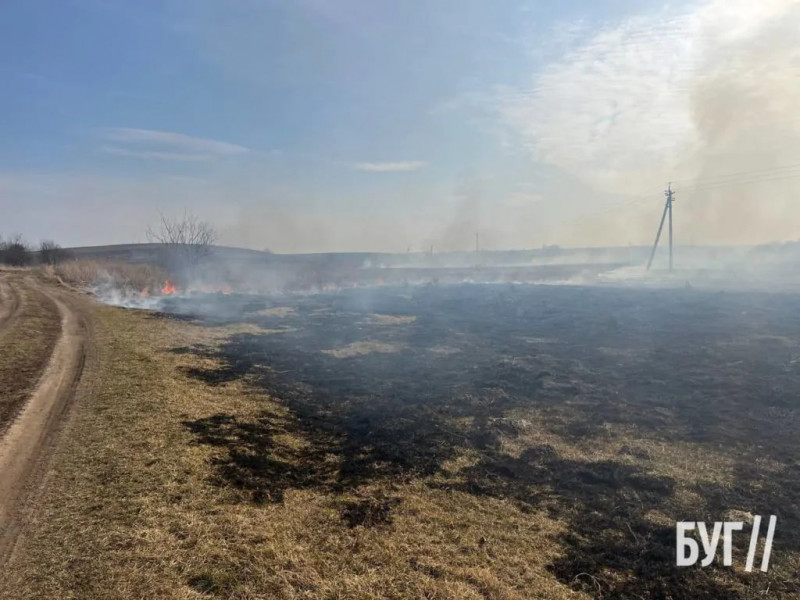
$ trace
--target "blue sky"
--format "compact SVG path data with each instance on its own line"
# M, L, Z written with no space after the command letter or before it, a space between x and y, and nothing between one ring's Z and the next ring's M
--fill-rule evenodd
M743 0L675 3L639 2L444 0L417 3L383 0L239 0L233 1L7 0L0 7L0 234L21 233L32 241L47 237L72 245L144 241L144 230L162 212L175 215L187 209L217 225L222 243L283 251L420 250L433 245L444 250L469 247L476 229L491 248L640 243L651 237L666 180L732 173L745 164L769 169L775 156L743 157L732 151L754 146L735 109L721 126L730 135L726 146L704 130L708 72L738 78L769 34L769 51L796 70L790 34L775 23L798 23L796 1L766 2L758 9ZM734 223L718 226L712 197L709 206L686 213L687 236L708 235L708 222L715 222L710 242L742 241ZM782 70L768 82L773 94L794 101L793 72ZM779 207L772 207L755 235L766 239L790 236L770 217ZM796 132L775 129L758 145L794 145ZM777 102L768 124L780 121L787 108ZM758 96L759 80L744 94ZM732 65L731 47L744 58Z

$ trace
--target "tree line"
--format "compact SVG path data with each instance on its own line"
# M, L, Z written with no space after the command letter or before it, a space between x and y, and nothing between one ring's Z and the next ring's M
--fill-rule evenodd
M177 270L194 268L210 255L218 234L211 224L201 220L185 210L181 218L169 218L162 213L157 227L148 227L146 234L148 241L162 246L159 258L163 266ZM44 240L37 246L27 243L20 234L16 234L6 239L0 236L0 264L22 267L37 264L54 265L71 257L70 253L52 240Z
M0 264L19 267L37 264L46 264L53 265L68 258L68 252L52 240L43 240L37 247L26 242L21 235L17 234L6 239L0 238Z

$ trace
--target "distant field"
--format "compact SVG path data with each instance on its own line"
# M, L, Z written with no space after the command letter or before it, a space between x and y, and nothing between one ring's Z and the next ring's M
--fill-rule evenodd
M667 275L666 282L684 281L707 287L734 287L771 290L800 289L800 244L788 243L753 247L681 246L675 249L675 272L668 274L666 247L657 252L652 270L646 276L644 268L650 253L650 247L573 248L548 247L526 250L452 252L276 254L246 249L215 246L203 261L187 270L166 260L165 246L158 244L132 244L74 248L67 250L75 259L167 267L171 277L184 284L224 286L243 292L261 292L313 290L364 285L483 282L620 283L626 281L657 283Z
M300 266L305 265L354 266L386 266L423 267L428 266L471 267L477 264L492 265L505 265L535 263L561 263L602 262L613 263L643 262L647 256L648 249L639 247L609 248L541 249L497 251L482 250L476 257L476 252L446 252L430 254L426 252L402 253L380 253L368 252L293 254L281 254L242 248L214 246L211 253L212 261L237 261ZM65 249L75 258L84 259L119 260L130 262L153 262L159 259L160 254L166 247L162 244L145 243L141 244L123 244L99 246L75 247Z
M80 263L117 265L130 264L140 267L147 265L159 265L173 271L165 275L184 285L198 284L225 285L237 290L253 292L315 290L338 286L437 283L460 283L466 281L498 282L503 281L559 281L575 277L593 279L601 272L628 265L637 252L627 249L564 250L560 251L544 250L472 253L416 254L356 253L295 254L282 255L237 248L213 247L207 257L190 269L170 267L165 258L166 246L159 244L131 244L66 249L73 260L73 272L91 270L78 268ZM143 277L136 275L134 279L141 281ZM124 268L115 269L122 275Z
M145 244L123 244L99 246L73 247L64 249L74 258L81 259L116 260L138 263L153 263L159 259L159 253L166 247L162 244L143 243ZM230 248L216 246L213 253L220 258L246 260L256 260L269 257L269 253L240 248Z

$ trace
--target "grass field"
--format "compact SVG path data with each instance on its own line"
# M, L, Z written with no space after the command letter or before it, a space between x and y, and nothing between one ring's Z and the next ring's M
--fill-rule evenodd
M105 350L82 391L88 394L65 436L65 445L55 460L42 505L2 595L9 598L54 597L104 598L233 597L319 598L450 597L525 597L524 589L548 590L548 597L570 596L569 590L551 579L545 565L558 554L558 544L542 549L542 539L554 541L562 526L541 514L521 512L505 501L475 498L465 492L442 489L411 479L343 491L311 486L287 489L279 502L244 502L236 487L216 485L217 470L229 454L224 444L198 443L195 424L222 413L235 415L237 425L259 427L267 417L286 429L274 437L275 447L261 458L282 464L287 476L304 478L303 450L319 443L292 432L298 427L292 412L243 381L217 386L202 385L180 370L219 367L218 362L169 351L186 344L213 344L222 331L199 328L145 314L100 307L96 331L97 341ZM337 457L319 457L334 473Z
M97 259L93 260L85 259L74 259L59 263L52 267L47 268L54 276L58 276L61 280L70 285L81 288L91 288L101 285L113 285L119 292L139 292L146 289L153 290L160 289L168 275L163 269L145 264L132 264L118 261Z
M800 386L800 319L791 296L516 286L434 286L274 299L234 295L171 300L168 315L98 306L95 317L96 361L82 382L77 409L56 457L35 517L0 593L7 598L579 598L723 598L794 597L798 592L798 481L794 436ZM746 518L754 514L780 516L769 574L721 567L675 569L674 521ZM734 545L737 562L743 557L745 538Z

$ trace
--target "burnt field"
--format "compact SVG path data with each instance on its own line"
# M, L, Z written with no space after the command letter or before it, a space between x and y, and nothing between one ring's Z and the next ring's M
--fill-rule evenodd
M799 593L800 466L796 447L800 418L800 305L798 295L744 292L496 284L379 287L322 294L275 297L239 295L165 299L162 314L194 320L214 328L247 323L221 343L174 348L173 352L196 354L215 366L186 368L185 373L215 387L241 380L269 394L289 410L285 417L268 410L254 422L223 412L183 423L198 444L219 448L211 484L231 489L237 503L281 503L288 490L313 489L336 495L382 488L340 509L343 527L382 528L391 537L393 514L403 510L403 498L393 486L411 482L509 503L522 514L543 512L565 526L563 535L541 541L560 550L547 568L555 579L571 588L602 598L789 597ZM748 520L751 515L778 515L770 572L742 572L750 533L734 539L734 567L675 568L675 521ZM284 444L286 435L303 438L304 444Z

